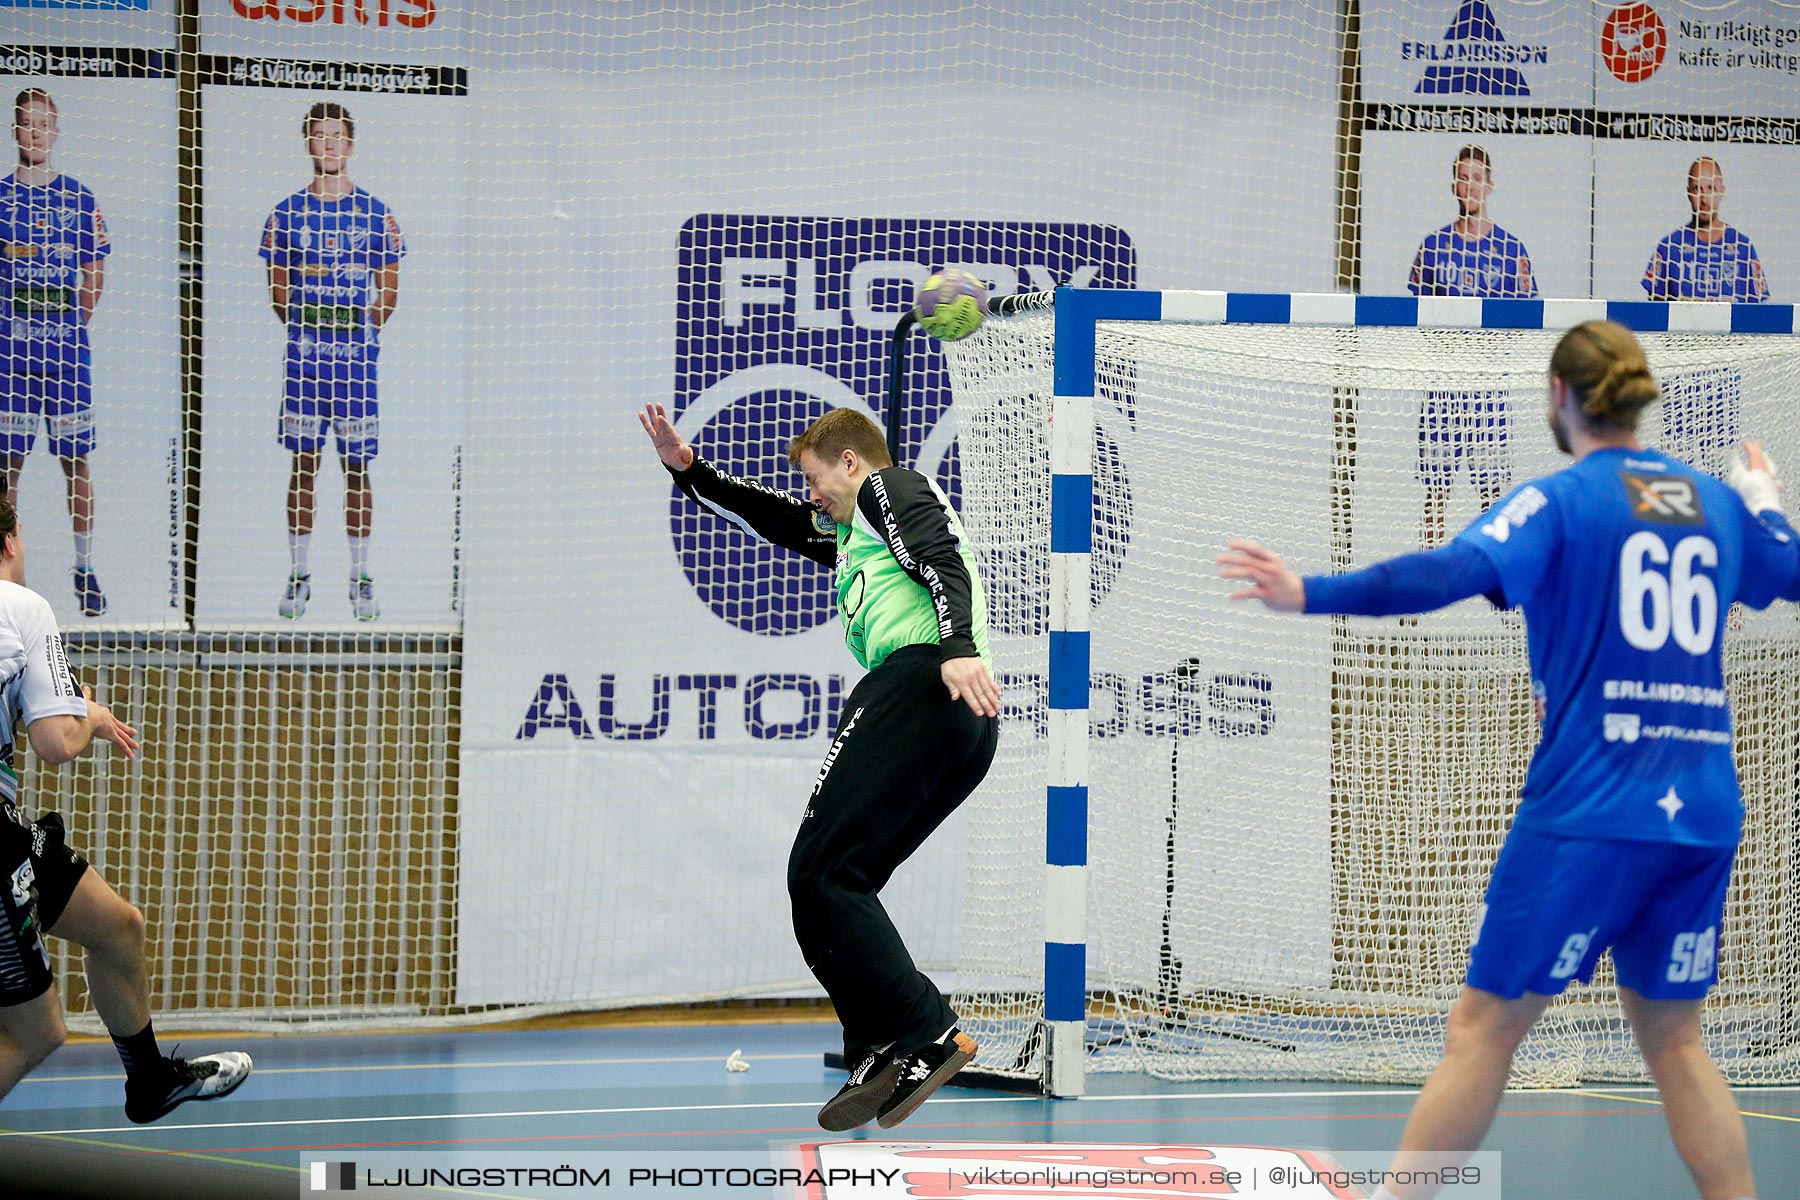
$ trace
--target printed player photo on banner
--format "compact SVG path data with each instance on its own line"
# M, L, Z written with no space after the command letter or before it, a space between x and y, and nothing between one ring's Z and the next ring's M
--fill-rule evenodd
M1790 146L1634 141L1597 143L1595 181L1595 294L1611 299L1705 300L1744 302L1792 301L1800 291L1800 237L1791 206L1791 181L1800 161L1800 152Z
M1597 293L1609 298L1748 303L1791 300L1800 266L1795 224L1785 195L1797 158L1793 147L1634 141L1600 143L1597 148L1595 277ZM1752 432L1744 428L1742 374L1731 365L1684 371L1658 370L1663 402L1652 415L1660 421L1656 445L1704 471L1724 473L1733 447Z
M1364 136L1363 292L1371 294L1495 298L1581 297L1587 294L1589 142L1548 136L1376 132ZM1396 455L1357 490L1358 552L1384 556L1439 545L1502 496L1521 475L1538 439L1515 436L1522 419L1533 430L1540 417L1535 392L1528 413L1516 413L1520 397L1473 386L1425 392L1406 404L1371 406L1367 420L1406 423L1368 442L1365 453ZM1421 619L1438 623L1466 610L1490 621L1485 605L1467 604ZM1448 330L1435 335L1440 344L1487 335Z
M216 87L205 90L208 120L206 455L196 618L203 626L430 627L453 621L456 492L463 423L462 106L451 98Z
M0 279L5 305L0 355L0 462L23 528L31 530L32 585L50 600L61 627L165 627L184 618L180 588L184 548L174 528L180 427L175 86L172 79L86 79L52 76L0 76L8 117L8 171L0 181Z
M1370 132L1363 141L1363 292L1370 295L1577 296L1587 295L1589 143L1585 140L1536 135Z

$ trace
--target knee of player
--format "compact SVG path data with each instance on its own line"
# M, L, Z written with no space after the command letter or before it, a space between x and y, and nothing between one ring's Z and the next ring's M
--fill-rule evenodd
M1534 1017L1513 1005L1503 1005L1494 1000L1476 999L1466 994L1452 1007L1447 1025L1445 1055L1512 1055L1534 1022Z
M31 1049L34 1066L48 1058L53 1052L65 1044L67 1037L66 1027L59 1012L54 1023L54 1027L46 1031L41 1041Z
M1633 1034L1642 1054L1653 1065L1662 1059L1685 1054L1706 1054L1698 1015L1693 1020L1672 1020L1643 1017L1632 1021Z
M822 898L823 892L822 880L817 868L805 862L797 851L790 858L787 875L787 888L790 899L798 909L816 903Z
M132 944L140 945L144 942L146 933L146 921L141 909L129 903L124 903L120 919L121 935Z
M141 955L146 938L146 919L139 908L122 900L110 916L106 949L116 954Z
M27 1070L35 1068L66 1042L67 1032L60 1005L56 1004L42 1020L31 1023L30 1028L17 1028L10 1030L16 1043L27 1060Z
M832 908L847 894L872 891L860 872L841 861L812 857L798 851L790 857L788 872L788 893L796 909Z
M790 899L797 912L836 912L867 897L879 895L886 878L872 879L860 864L837 862L809 867L790 864L788 887Z

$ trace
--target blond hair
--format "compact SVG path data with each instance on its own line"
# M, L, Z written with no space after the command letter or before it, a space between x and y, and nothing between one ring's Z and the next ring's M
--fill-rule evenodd
M1581 399L1581 413L1589 426L1599 429L1628 432L1635 431L1642 410L1658 399L1659 391L1641 346L1630 330L1612 321L1588 321L1569 330L1559 342L1551 358L1550 371Z
M854 409L836 408L820 417L791 442L788 453L790 462L798 465L801 455L809 451L822 460L836 459L845 449L853 450L873 469L892 465L884 432L868 418Z

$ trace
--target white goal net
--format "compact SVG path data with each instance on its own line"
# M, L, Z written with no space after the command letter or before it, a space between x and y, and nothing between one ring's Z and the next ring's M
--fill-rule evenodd
M1306 573L1363 566L1461 529L1500 489L1559 467L1543 418L1551 332L1102 322L1097 333L1088 828L1088 1070L1141 1070L1167 1077L1422 1079L1441 1052L1444 1017L1461 984L1475 912L1537 738L1522 622L1477 600L1419 618L1302 620L1230 604L1212 557L1233 536L1257 538ZM1706 1037L1734 1082L1800 1079L1800 897L1796 893L1796 768L1800 763L1800 609L1781 603L1763 613L1732 612L1725 649L1748 819L1728 905L1719 982L1706 1007ZM984 554L997 658L1015 704L1044 712L1052 314L997 318L950 352L966 469L964 523ZM974 1015L989 1069L1038 1071L1046 742L1041 724L1016 723L973 815L960 1010ZM1645 335L1666 401L1647 417L1646 440L1709 470L1739 437L1762 437L1778 462L1800 462L1790 403L1800 385L1800 348L1791 337ZM1591 985L1571 987L1521 1049L1516 1076L1539 1086L1638 1077L1643 1070L1619 1015L1607 960Z

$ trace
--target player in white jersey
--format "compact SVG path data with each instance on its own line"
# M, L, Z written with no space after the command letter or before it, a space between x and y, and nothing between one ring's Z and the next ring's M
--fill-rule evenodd
M1386 1196L1416 1200L1436 1193L1417 1181L1431 1168L1457 1164L1481 1143L1501 1101L1514 1053L1548 1003L1574 980L1586 982L1610 947L1623 1010L1660 1093L1675 1144L1705 1200L1739 1200L1755 1195L1744 1126L1732 1093L1701 1041L1700 1008L1716 977L1727 887L1744 815L1732 752L1733 731L1722 671L1722 618L1734 601L1760 609L1777 598L1800 599L1800 544L1781 513L1771 465L1752 442L1749 469L1737 465L1730 487L1638 442L1637 420L1659 394L1637 340L1619 324L1591 321L1566 333L1551 358L1549 424L1571 467L1520 486L1449 544L1347 574L1298 577L1267 549L1241 541L1220 557L1226 577L1249 581L1236 598L1256 598L1281 611L1377 615L1427 611L1478 594L1525 611L1532 688L1543 729L1479 914L1464 987L1451 1011L1445 1053L1413 1108Z
M55 619L46 600L24 586L24 548L15 511L0 497L0 876L0 1078L0 1098L64 1041L67 1033L43 935L52 932L83 947L90 1000L110 1033L126 1069L125 1114L135 1123L153 1122L187 1100L219 1098L236 1089L252 1070L249 1055L230 1051L186 1060L162 1054L152 1027L142 912L119 897L79 854L67 846L61 815L51 812L29 821L19 808L15 731L22 722L33 754L44 763L61 764L80 756L96 740L107 741L129 758L137 752L137 734L72 678Z

